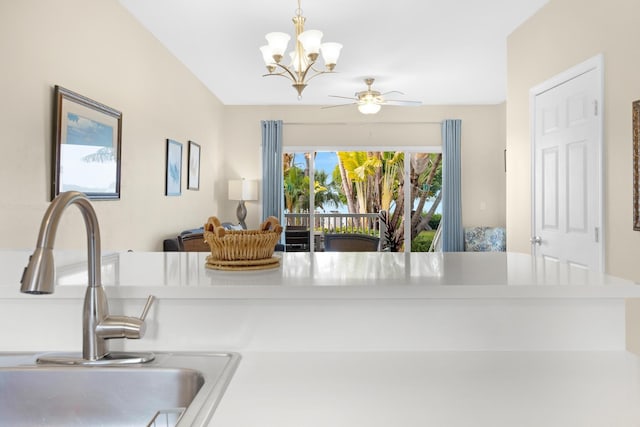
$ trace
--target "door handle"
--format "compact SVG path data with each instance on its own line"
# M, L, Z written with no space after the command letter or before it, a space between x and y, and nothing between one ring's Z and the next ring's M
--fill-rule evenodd
M539 236L534 236L530 239L530 243L533 244L541 245L542 243L542 238Z

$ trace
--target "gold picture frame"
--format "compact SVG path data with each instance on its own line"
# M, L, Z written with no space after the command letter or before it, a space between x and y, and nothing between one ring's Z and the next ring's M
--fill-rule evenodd
M633 152L633 229L640 232L640 149L640 100L635 100L632 105L632 114Z

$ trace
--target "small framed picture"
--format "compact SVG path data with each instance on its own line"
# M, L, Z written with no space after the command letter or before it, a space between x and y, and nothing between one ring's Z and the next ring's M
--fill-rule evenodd
M176 141L167 138L166 153L166 188L165 195L170 196L177 196L181 195L181 183L182 161L182 144Z
M90 199L120 199L120 190L122 113L114 109L81 95L59 86L54 86L55 108L52 193L52 199L62 192L69 191L78 191L83 193Z
M200 170L200 154L201 150L200 145L192 141L189 141L188 150L188 176L187 189L192 190L199 190Z

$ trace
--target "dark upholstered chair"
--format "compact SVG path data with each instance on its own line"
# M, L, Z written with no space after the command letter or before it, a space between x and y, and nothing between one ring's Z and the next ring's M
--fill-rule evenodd
M177 235L176 237L163 240L163 249L166 253L166 251L181 251L178 240ZM184 236L190 234L203 234L203 227L199 227L201 228L197 228L181 231L180 235Z
M163 244L163 251L166 252L172 252L179 251L178 243L178 239L176 238L172 238L168 239L164 239Z
M191 233L193 234L178 235L178 245L179 251L194 252L210 252L211 249L204 239L203 233Z
M325 251L354 252L371 252L378 251L379 241L378 237L361 234L355 234L346 233L342 234L324 234L324 247Z

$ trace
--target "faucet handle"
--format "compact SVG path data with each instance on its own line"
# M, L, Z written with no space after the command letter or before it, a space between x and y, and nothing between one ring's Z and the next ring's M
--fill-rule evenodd
M150 295L147 300L140 318L124 316L116 316L110 315L97 325L95 333L101 338L106 339L120 338L139 339L143 337L146 330L145 319L155 299L154 295Z
M143 309L142 313L140 317L140 320L144 321L151 307L155 301L156 299L154 295L149 295L149 296Z

